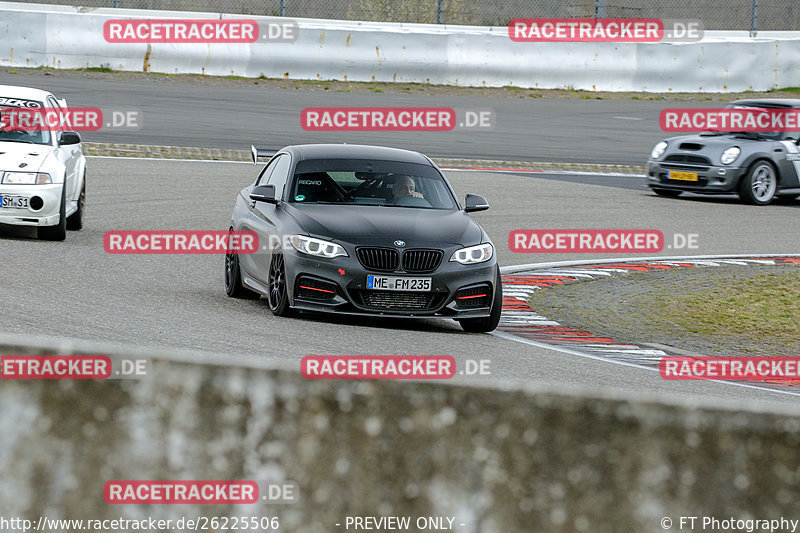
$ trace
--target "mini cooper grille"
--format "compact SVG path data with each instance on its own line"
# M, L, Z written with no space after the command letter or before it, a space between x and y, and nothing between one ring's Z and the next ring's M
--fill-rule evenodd
M397 250L389 248L367 247L363 247L356 250L357 257L362 266L368 269L380 271L396 271L399 263L399 255Z
M461 308L470 308L487 307L490 305L491 289L488 285L483 285L481 286L468 288L459 290L456 295L456 301Z
M323 301L332 299L336 294L336 286L332 283L306 277L298 278L295 294L299 298Z
M438 267L442 260L443 252L439 250L412 249L405 252L402 257L403 270L412 273L419 273L432 272Z
M711 163L707 157L687 154L671 154L666 157L664 161L666 162L687 163L705 165L710 165Z
M422 311L433 310L440 306L445 294L429 292L405 292L383 291L373 291L358 290L354 291L355 301L360 305L369 309L380 310L406 312Z

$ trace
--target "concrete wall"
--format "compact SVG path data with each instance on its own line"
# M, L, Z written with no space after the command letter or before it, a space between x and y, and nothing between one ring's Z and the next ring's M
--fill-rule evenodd
M116 18L186 18L187 12L98 9L83 11L76 8L0 2L0 66L69 68L106 67L116 70L300 79L430 83L463 86L513 86L539 88L569 88L593 91L720 92L768 89L800 85L800 32L760 32L758 38L750 38L746 32L706 32L707 38L697 43L519 43L509 40L506 27L456 26L299 19L299 38L291 43L214 44L124 44L104 42L103 22ZM194 18L236 18L214 13L191 13ZM253 17L260 22L286 20L278 18Z
M737 405L727 408L663 404L657 401L545 390L496 390L432 383L305 381L297 372L228 364L225 360L203 359L198 364L169 354L157 354L147 377L138 380L78 381L1 381L0 391L0 456L3 462L0 495L4 516L82 518L213 516L280 516L282 531L334 532L347 515L456 516L457 532L658 532L663 517L708 516L747 518L795 518L800 490L800 418L774 413L760 413ZM299 502L291 505L193 506L108 505L102 498L103 483L113 479L204 479L295 480L301 489ZM0 354L45 353L113 353L106 349L64 345L27 348L0 338Z

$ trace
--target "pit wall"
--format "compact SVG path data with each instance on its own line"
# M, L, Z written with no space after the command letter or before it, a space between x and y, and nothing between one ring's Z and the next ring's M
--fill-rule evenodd
M211 44L107 44L102 33L105 20L121 18L249 18L260 22L284 22L288 19L213 13L200 13L94 8L0 2L0 66L68 68L105 67L117 70L181 74L281 78L303 80L333 80L423 83L483 87L563 88L592 91L723 92L772 89L800 85L800 32L762 32L752 39L747 32L708 31L700 43L519 43L510 41L506 27L489 27L294 19L299 25L299 37L293 43Z

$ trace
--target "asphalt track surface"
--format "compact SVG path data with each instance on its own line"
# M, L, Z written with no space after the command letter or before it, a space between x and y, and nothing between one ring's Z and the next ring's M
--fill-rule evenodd
M454 96L411 94L350 93L308 89L283 89L252 85L237 87L201 85L160 80L120 81L47 76L45 72L22 71L14 76L0 71L0 84L22 85L49 89L73 107L98 106L107 114L110 110L133 109L142 111L141 129L108 129L82 134L87 141L159 145L246 149L252 144L268 149L310 142L340 142L387 145L421 151L432 157L643 165L653 146L666 136L659 128L658 118L660 110L671 107L720 107L710 102L680 102L633 100L611 100ZM348 133L306 132L300 126L300 112L307 107L451 107L457 110L494 110L496 123L492 129L457 129L445 132L354 132Z
M369 355L453 355L463 369L464 359L490 359L492 376L476 378L457 376L450 382L491 386L511 386L535 382L557 387L577 387L585 390L640 391L657 398L697 395L752 403L762 401L797 406L797 397L720 383L663 381L657 373L574 356L489 335L463 333L455 322L443 320L416 321L313 316L289 319L272 317L265 302L228 299L223 290L223 257L214 255L110 255L103 250L103 235L110 230L159 229L227 229L234 197L255 176L256 168L249 164L97 158L89 158L88 207L85 230L70 233L65 243L34 241L31 230L6 227L0 235L0 280L5 312L0 330L4 333L74 338L146 347L219 353L232 359L249 358L299 368L299 359L308 354ZM663 199L635 185L638 179L629 177L631 188L586 184L598 177L588 176L582 184L560 180L554 175L451 172L447 175L461 197L468 191L488 196L492 209L474 216L495 240L502 265L574 259L575 255L529 255L510 252L506 241L509 230L527 228L651 228L661 230L669 243L673 233L698 233L700 246L687 254L786 253L799 249L800 237L796 227L799 203L783 204L764 208L741 205L730 199ZM677 255L680 251L665 249L663 255Z

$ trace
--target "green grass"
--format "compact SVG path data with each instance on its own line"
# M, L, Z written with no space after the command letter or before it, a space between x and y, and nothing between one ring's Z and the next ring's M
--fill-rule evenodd
M114 72L112 68L106 67L87 67L85 68L79 69L79 70L87 72L97 72L110 73Z
M800 321L800 276L796 273L784 274L761 274L746 280L738 280L701 291L680 295L660 296L656 298L656 305L661 306L664 317L691 332L704 335L746 335L750 338L767 342L795 342L798 338L798 325Z

